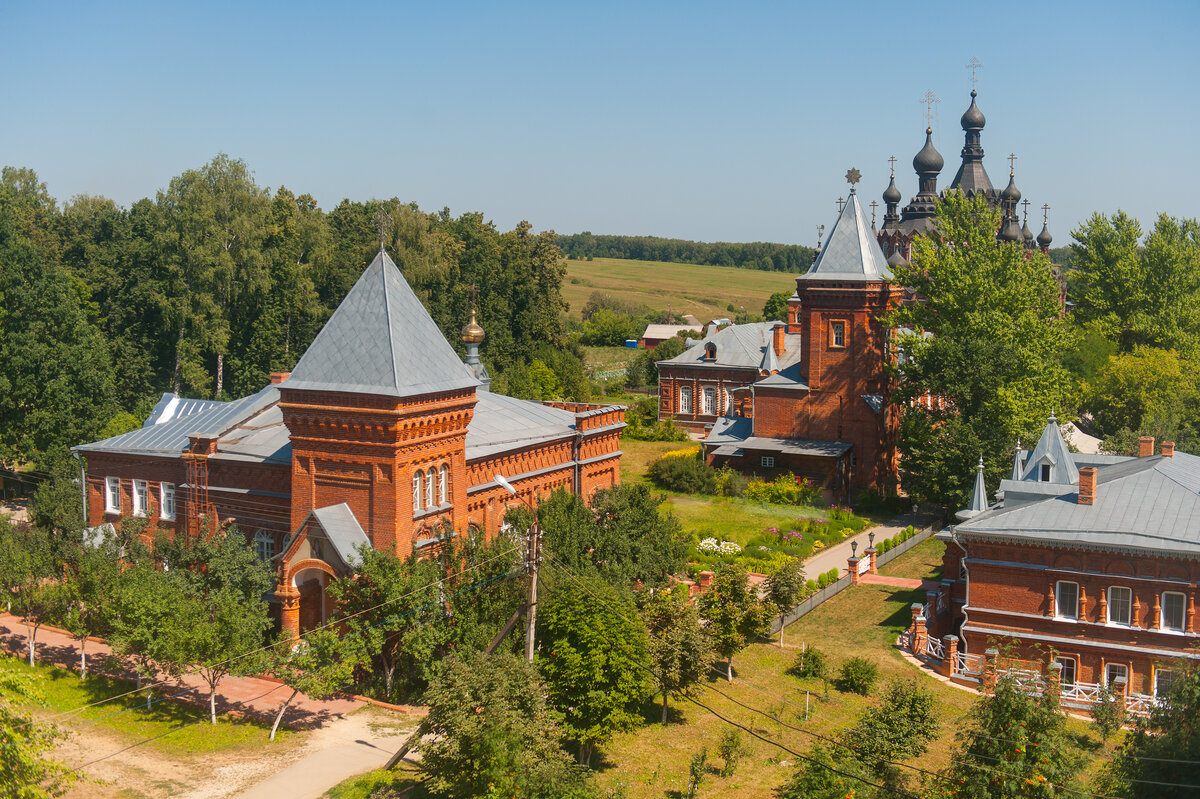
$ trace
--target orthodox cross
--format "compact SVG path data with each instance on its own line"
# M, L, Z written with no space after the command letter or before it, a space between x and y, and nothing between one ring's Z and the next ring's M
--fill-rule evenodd
M940 98L937 98L931 89L918 101L927 105L926 117L927 123L927 127L931 128L933 119L935 118L933 107L934 103L940 102Z
M975 90L978 79L977 78L976 71L984 65L977 59L979 58L973 56L966 66L970 71L971 74L970 79L973 91Z
M1046 227L1048 216L1048 211L1050 208L1047 203L1042 206L1043 214L1043 223Z
M839 214L842 212L843 208L846 203L845 199L840 196L836 202L838 206L839 210Z
M894 178L894 165L897 159L893 154L888 160L890 164L891 173L889 177Z
M1018 157L1014 153L1010 153L1008 159L1010 162L1010 176L1014 175L1015 165L1015 161Z
M850 168L845 175L845 178L852 187L852 191L855 184L861 180L861 172L855 168Z
M876 222L876 209L878 204L874 199L870 204L872 211L872 226L874 229Z
M380 249L383 251L386 239L386 233L392 221L391 217L381 209L371 218L375 224L379 235Z
M1024 215L1023 216L1023 222L1027 222L1028 210L1028 206L1030 202L1027 198L1022 201Z

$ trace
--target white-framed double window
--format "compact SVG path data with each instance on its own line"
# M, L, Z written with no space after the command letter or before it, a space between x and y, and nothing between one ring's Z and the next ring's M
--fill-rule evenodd
M707 415L716 415L716 399L717 395L715 387L703 387L701 397L702 408L701 413Z
M1074 686L1077 678L1077 662L1075 658L1065 657L1057 657L1056 662L1061 666L1060 677L1060 682L1062 686Z
M1079 587L1077 583L1068 581L1057 581L1055 589L1055 617L1060 619L1079 620Z
M1104 672L1105 685L1110 691L1123 690L1127 689L1128 683L1128 667L1126 664L1114 663L1106 663Z
M764 468L774 468L775 464L775 460L773 456L761 456L760 464Z
M275 545L274 536L268 531L264 529L260 529L255 533L254 540L254 548L256 556L259 560L265 563L269 563L274 556L275 552Z
M1161 668L1154 668L1154 694L1157 698L1165 694L1176 677L1176 673L1173 669Z
M109 513L121 513L121 499L120 478L116 477L106 477L105 482L105 510Z
M449 501L449 469L448 465L444 464L440 467L439 474L438 492L439 494L439 505L447 505Z
M692 386L688 385L680 386L679 399L679 412L688 414L693 413L693 407Z
M133 504L133 515L140 517L146 516L148 511L148 485L146 480L133 480L133 490L132 494Z
M413 505L414 513L422 510L423 491L422 487L423 477L423 473L419 470L414 472L412 480L413 500Z
M171 483L160 483L160 514L162 519L170 521L176 519L176 492L175 485Z
M435 493L437 478L435 470L431 468L426 472L425 495L425 499L426 507L430 509L436 507L435 498Z
M1178 592L1164 592L1161 597L1161 618L1160 623L1162 629L1177 632L1184 632L1186 622L1186 595Z
M1126 587L1113 586L1108 588L1108 623L1123 626L1130 626L1132 622L1132 592L1130 588Z

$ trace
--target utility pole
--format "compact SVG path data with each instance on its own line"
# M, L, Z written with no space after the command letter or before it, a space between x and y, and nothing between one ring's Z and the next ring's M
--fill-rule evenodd
M527 549L528 553L529 584L527 595L527 624L525 646L525 658L528 663L533 664L534 654L538 578L538 567L540 559L540 544L541 532L536 511L534 511L532 523L530 527Z

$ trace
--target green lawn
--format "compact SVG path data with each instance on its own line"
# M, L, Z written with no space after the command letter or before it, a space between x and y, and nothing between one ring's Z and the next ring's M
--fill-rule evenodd
M802 518L828 520L828 512L816 508L767 504L733 498L678 494L670 494L664 508L675 514L680 520L685 530L697 532L703 537L712 536L722 540L733 541L743 546L753 537L762 533L768 528L784 529L794 520Z
M653 442L639 441L623 438L620 443L622 454L620 465L621 482L629 484L645 483L650 484L645 475L650 463L657 459L667 452L697 446L691 442ZM656 493L663 493L658 489L654 489Z
M731 316L730 304L736 311L744 307L748 313L759 314L771 293L795 290L795 274L716 266L600 258L592 260L567 260L562 293L569 306L569 314L578 320L582 308L592 293L598 291L656 310L670 310L678 316L693 314L703 323L710 319Z
M216 726L208 722L207 709L170 701L155 702L147 711L144 692L138 692L55 720L56 724L67 729L82 720L90 720L95 726L132 740L146 739L170 733L146 746L176 753L208 754L252 747L271 747L276 750L286 747L298 734L281 729L274 743L268 741L269 728L248 720L219 715ZM23 661L4 654L4 667L35 675L35 687L41 694L41 704L32 699L24 705L24 711L43 718L126 693L135 687L133 683L94 675L82 680L73 672L57 667L39 664L32 669ZM177 693L178 689L165 686L155 691L156 699L166 693Z
M881 575L907 578L940 580L942 572L942 558L946 545L933 536L917 545L901 556L878 568Z
M619 369L624 369L644 351L638 348L618 347L605 347L583 346L585 368L590 376L596 377L601 373L610 372Z

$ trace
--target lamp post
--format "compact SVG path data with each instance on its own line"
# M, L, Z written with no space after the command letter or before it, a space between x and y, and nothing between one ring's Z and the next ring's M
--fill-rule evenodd
M874 543L875 535L874 531L870 531L868 536L869 540L869 545L872 549L874 547Z
M503 475L496 474L493 479L501 488L524 504L534 514L529 533L527 564L529 571L529 579L527 593L527 624L525 644L525 658L528 663L533 663L538 579L538 566L540 559L540 528L536 511L530 503L518 495L514 486Z
M857 547L858 542L855 540L851 542L852 557L856 557L856 553Z

